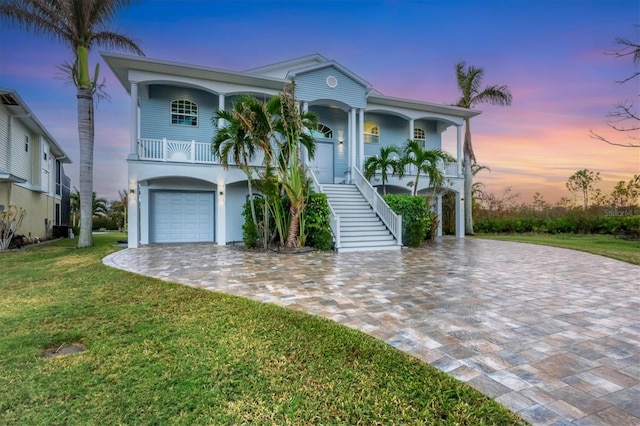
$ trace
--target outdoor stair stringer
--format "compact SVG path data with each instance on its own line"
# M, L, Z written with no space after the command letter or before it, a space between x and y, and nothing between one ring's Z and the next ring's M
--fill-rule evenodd
M356 185L340 184L322 184L322 192L327 195L329 203L336 214L340 219L340 238L341 242L338 252L385 250L400 250L401 246L397 242L393 235L371 207Z

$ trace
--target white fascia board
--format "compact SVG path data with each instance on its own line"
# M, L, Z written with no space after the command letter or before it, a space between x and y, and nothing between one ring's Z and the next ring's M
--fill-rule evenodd
M139 83L152 83L174 85L181 85L191 87L197 87L203 90L217 94L224 94L254 92L265 93L273 96L282 91L282 86L278 89L266 88L263 86L256 86L205 79L197 78L186 76L130 69L128 73L128 81L135 81Z
M370 94L367 98L368 104L368 108L375 108L375 106L388 107L395 107L411 111L441 114L444 116L464 118L470 118L478 115L482 113L482 111L446 105L392 97L375 95Z
M102 52L101 55L107 64L114 73L124 88L130 93L129 72L133 70L160 74L167 76L177 76L193 78L205 81L214 81L242 86L256 87L265 89L282 90L286 80L268 77L263 77L252 74L205 67L187 64L135 56Z

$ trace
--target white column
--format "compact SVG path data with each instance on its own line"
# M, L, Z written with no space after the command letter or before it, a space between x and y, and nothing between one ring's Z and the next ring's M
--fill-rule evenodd
M436 200L436 212L439 219L438 225L437 228L437 236L440 237L442 236L442 218L443 220L442 213L442 194L438 194Z
M358 166L362 171L364 162L364 109L359 109L358 130L358 139L359 155Z
M138 237L141 245L149 244L150 240L149 230L150 228L150 193L148 183L144 181L139 183L138 187L139 191L138 195L139 211L138 215L139 219L139 224Z
M463 152L462 147L461 130L461 126L456 126L457 136L457 156L456 154L457 162L457 169L458 169L457 173L459 177L462 176L462 164Z
M300 147L301 157L304 163L304 165L306 165L310 164L310 160L309 153L305 147L301 144L299 144ZM308 111L309 106L308 102L302 102L302 113L307 113Z
M130 106L131 109L130 114L130 151L128 159L133 160L138 160L138 91L138 83L134 81L130 81L131 88L130 93L131 91Z
M455 197L456 236L458 238L464 238L465 234L465 229L464 206L464 200L460 192L456 192Z
M219 102L218 109L220 110L224 110L225 108L225 95L221 93L219 95ZM220 117L217 124L218 128L221 128L225 126L225 120L221 118Z
M216 241L218 245L226 245L226 196L227 198L226 190L226 186L224 180L219 180L217 184L217 215L215 227L216 231Z
M410 119L409 122L409 134L408 139L413 140L414 138L415 121L414 119Z
M349 119L349 171L354 165L355 167L356 149L356 111L353 107L349 112L349 116L348 121ZM353 176L351 178L353 181Z

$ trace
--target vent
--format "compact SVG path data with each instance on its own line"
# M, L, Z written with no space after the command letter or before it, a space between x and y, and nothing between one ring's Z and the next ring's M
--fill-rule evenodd
M14 99L12 95L8 93L5 93L0 95L0 99L1 99L3 104L6 105L13 106L17 106L18 104L16 100Z

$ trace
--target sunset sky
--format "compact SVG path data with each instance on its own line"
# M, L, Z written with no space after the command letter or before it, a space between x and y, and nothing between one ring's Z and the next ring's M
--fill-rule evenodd
M176 1L150 0L125 8L112 27L135 40L148 57L239 71L314 53L335 60L370 83L384 95L452 105L459 98L454 67L458 61L485 68L485 84L505 84L512 90L512 107L477 106L484 113L472 120L473 141L478 162L492 169L477 176L490 192L499 193L508 186L521 195L520 202L531 202L533 193L540 192L550 203L570 194L564 184L575 171L585 168L601 173L600 189L608 193L615 183L640 173L640 149L615 147L589 137L590 129L626 144L625 136L607 130L606 116L619 101L633 100L637 111L640 86L638 79L623 85L615 83L635 72L631 58L616 58L608 53L617 48L616 36L640 42L640 2L636 0L559 0L341 1ZM61 75L56 66L72 59L68 46L2 24L0 31L0 87L15 89L74 162L66 168L74 186L78 186L79 155L75 90ZM129 98L104 62L100 66L110 100L100 101L96 114L94 186L99 196L112 200L127 184L125 159L128 153ZM93 63L101 61L97 49L92 55Z

